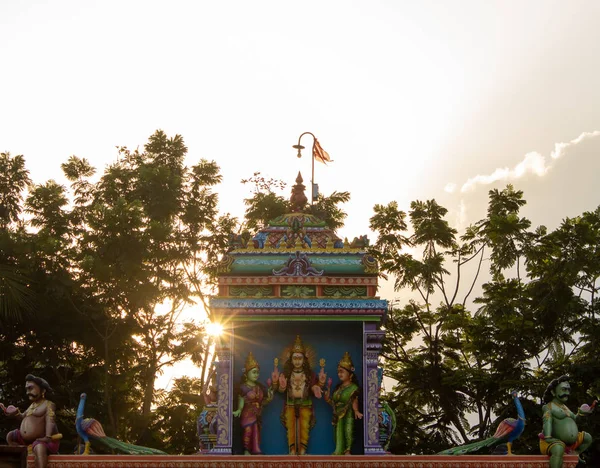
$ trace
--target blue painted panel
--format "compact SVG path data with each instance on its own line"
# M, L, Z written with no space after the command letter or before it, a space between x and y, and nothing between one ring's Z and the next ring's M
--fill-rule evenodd
M281 355L284 348L293 344L298 333L304 343L313 347L317 353L313 368L316 374L320 369L317 362L321 357L326 359L325 371L333 380L332 389L339 382L337 375L337 364L346 350L350 352L356 371L358 381L362 383L362 345L363 335L361 322L303 322L297 323L274 322L249 322L236 324L234 343L234 409L237 409L237 394L246 357L251 350L261 368L259 380L265 385L273 369L273 361L275 357L280 358L279 371L284 370ZM263 416L261 448L264 454L279 455L288 454L286 430L279 420L283 406L285 394L276 393L272 402L263 408ZM310 433L309 440L308 454L331 454L334 450L333 428L331 422L332 408L322 400L314 398L313 403L317 423ZM361 420L356 420L355 428L356 432L353 454L363 454L363 424ZM234 420L234 453L243 454L239 418Z

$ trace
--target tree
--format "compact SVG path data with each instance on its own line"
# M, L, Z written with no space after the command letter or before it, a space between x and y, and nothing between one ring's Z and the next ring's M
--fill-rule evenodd
M204 343L196 340L201 328L179 325L179 317L183 309L194 304L198 298L204 306L206 290L211 278L211 270L225 249L227 236L234 221L230 216L218 216L217 197L210 188L220 181L218 165L204 160L189 168L184 165L187 149L180 135L170 138L160 130L150 137L142 152L119 148L119 160L108 168L95 186L88 186L81 178L92 173L83 160L71 159L64 169L73 182L73 190L81 196L75 200L77 243L78 283L94 301L92 308L83 312L91 318L98 307L103 313L100 321L90 320L104 344L105 376L105 395L111 426L117 431L119 417L110 394L116 379L140 391L141 419L133 424L141 443L150 422L156 376L165 368L197 351L190 348L190 342L204 351Z
M251 178L241 180L242 184L253 184L252 196L244 200L246 206L245 219L242 229L246 231L256 229L267 225L272 220L291 211L291 205L289 200L275 191L284 189L286 185L283 181L262 176L260 172L255 172ZM335 231L343 226L347 213L341 209L339 205L348 202L350 198L350 192L340 192L334 191L330 196L319 194L315 203L306 206L304 211L324 221L328 227Z
M425 428L428 439L427 446L413 447L415 451L436 452L452 444L466 443L472 435L481 438L489 434L495 414L499 414L510 402L507 394L513 389L525 390L534 378L530 362L542 352L552 338L551 330L543 327L545 312L535 300L529 284L524 284L522 270L544 229L530 232L530 221L519 216L519 210L525 203L522 193L509 186L503 190L491 190L487 217L472 226L457 240L457 232L443 219L448 211L433 200L412 202L409 216L413 234L407 235L406 214L393 202L386 206L376 205L370 227L379 234L372 251L380 263L382 272L393 277L396 291L408 289L417 295L402 306L393 305L386 324L387 336L383 350L386 373L398 382L393 391L397 393L396 404L401 400L414 408L413 423ZM482 284L483 295L468 301L479 279L486 252L489 251L490 280ZM466 415L476 418L477 423L470 428ZM449 263L455 265L450 273Z
M217 163L201 160L190 168L184 164L187 149L180 135L169 139L161 130L152 135L142 151L118 148L118 161L108 166L97 182L90 181L96 170L85 159L72 156L61 166L70 184L70 190L51 181L32 186L26 201L22 195L27 175L22 157L11 159L4 154L0 162L20 176L0 180L0 189L9 206L1 234L0 296L7 320L0 331L0 375L9 376L0 387L4 396L22 397L22 373L34 370L54 382L60 392L55 398L67 408L75 408L82 390L89 394L87 410L105 423L107 431L131 441L154 441L156 436L153 409L158 397L154 387L156 378L164 368L189 356L197 365L208 366L210 343L201 323L180 323L183 309L198 305L206 309L207 295L214 284L215 267L226 248L229 233L234 230L236 219L218 212L218 198L212 189L221 179ZM23 321L25 305L35 310L35 320ZM7 284L15 294L7 302L5 293Z

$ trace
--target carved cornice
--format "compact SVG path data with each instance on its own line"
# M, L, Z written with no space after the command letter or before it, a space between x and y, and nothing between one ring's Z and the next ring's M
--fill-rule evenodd
M286 299L272 298L229 298L211 297L209 306L213 309L305 309L310 310L319 309L332 310L337 309L349 311L360 310L376 310L384 312L387 310L387 301L376 299L319 299L311 298L307 299L295 298Z
M284 309L286 308L276 309L223 309L213 308L213 312L218 316L254 316L258 315L269 316L291 316L314 315L330 316L345 315L356 315L374 317L382 317L384 313L380 310L366 309Z
M362 285L377 286L377 277L333 277L329 276L313 277L286 277L264 276L221 276L218 280L218 285L233 285L237 286L248 285L262 285L285 284L312 284L333 285L358 286Z
M382 347L382 342L385 335L385 332L381 330L369 330L364 332L365 338L365 363L367 367L374 367L378 365L378 360Z

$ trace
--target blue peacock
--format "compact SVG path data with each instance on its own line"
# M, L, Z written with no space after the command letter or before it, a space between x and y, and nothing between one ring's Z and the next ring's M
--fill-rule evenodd
M450 448L439 453L441 455L462 455L467 453L474 452L482 448L498 444L502 442L506 442L508 451L508 455L512 455L512 442L519 438L523 431L525 426L525 416L524 411L516 392L512 392L511 395L517 410L518 419L508 418L501 421L494 435L484 440L457 447Z
M83 419L83 414L87 395L83 393L81 394L76 416L76 430L85 443L85 447L83 455L90 455L90 449L91 441L95 442L114 453L119 453L135 455L167 455L162 451L146 447L129 444L110 437L107 437L101 425L97 420L90 418Z

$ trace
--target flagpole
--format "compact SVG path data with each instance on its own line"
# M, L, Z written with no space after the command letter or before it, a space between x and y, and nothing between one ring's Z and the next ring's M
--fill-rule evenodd
M300 158L302 157L301 152L302 149L306 148L300 144L301 138L305 135L310 134L313 138L313 146L311 154L311 159L312 163L311 168L311 188L310 192L311 196L311 206L314 202L314 159L315 161L314 154L314 148L316 139L315 135L311 132L304 132L299 136L297 145L293 145L293 149L294 148L298 150L297 157Z

